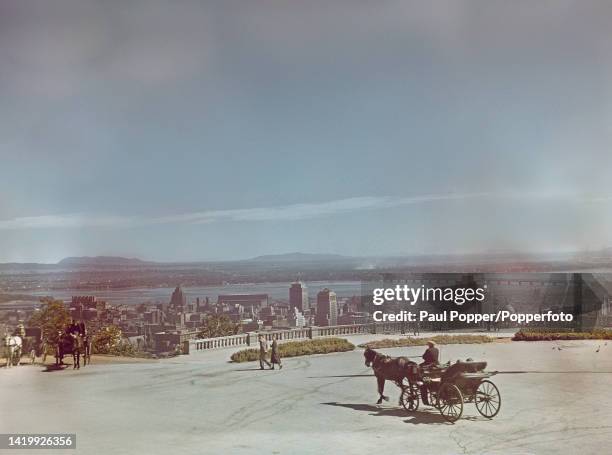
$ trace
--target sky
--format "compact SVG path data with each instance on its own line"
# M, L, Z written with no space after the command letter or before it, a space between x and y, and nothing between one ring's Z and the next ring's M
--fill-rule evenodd
M591 250L612 246L612 18L611 1L380 0L188 1L0 0L0 262L54 262L68 256L117 255L163 261L236 259L295 251L355 255L465 254L498 251L545 252Z

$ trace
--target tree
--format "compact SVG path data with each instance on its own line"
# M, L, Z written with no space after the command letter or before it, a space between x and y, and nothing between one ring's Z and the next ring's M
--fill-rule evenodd
M28 323L30 327L40 327L43 339L49 344L56 345L58 341L58 332L65 330L71 321L70 313L66 308L62 300L44 299L42 307L33 314Z
M104 354L108 354L113 353L116 349L120 347L122 339L122 333L120 328L114 325L110 325L105 327L104 327L95 334L92 341L92 346L95 353Z
M237 334L240 327L240 325L233 322L231 320L227 315L218 315L214 314L206 317L204 324L200 329L198 336L202 338L209 338L227 336Z

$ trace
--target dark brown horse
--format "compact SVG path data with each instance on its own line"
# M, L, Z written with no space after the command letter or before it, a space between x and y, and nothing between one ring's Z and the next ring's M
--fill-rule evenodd
M83 353L84 366L91 363L92 340L92 337L88 334L86 334L83 339L84 348Z
M73 369L80 369L80 359L82 354L85 358L85 348L84 337L78 333L76 334L72 334L72 345L73 365Z
M388 380L395 382L400 388L404 387L403 380L407 379L409 383L413 383L416 379L418 372L418 366L415 362L411 361L406 357L391 357L377 352L367 347L364 353L365 361L365 365L373 368L378 384L379 399L376 404L381 404L383 400L388 401L388 397L384 395L384 389L385 381Z
M82 354L87 361L85 340L83 336L77 333L70 334L66 333L60 333L57 340L55 357L56 359L56 365L64 365L63 359L65 355L72 354L73 358L73 369L80 369L80 359ZM84 365L87 364L86 360Z

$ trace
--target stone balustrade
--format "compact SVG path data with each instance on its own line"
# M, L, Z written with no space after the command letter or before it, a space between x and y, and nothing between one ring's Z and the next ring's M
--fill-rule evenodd
M221 337L202 339L194 339L189 341L189 352L222 348L233 347L243 347L256 346L258 342L258 336L263 335L267 341L271 341L274 335L279 342L296 340L295 341L311 339L321 337L329 337L364 334L379 333L402 333L407 327L405 323L391 322L384 323L376 323L312 327L296 328L244 333L236 335Z

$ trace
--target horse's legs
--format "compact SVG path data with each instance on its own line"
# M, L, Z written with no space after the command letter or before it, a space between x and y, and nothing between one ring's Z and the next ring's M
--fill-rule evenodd
M402 380L396 381L395 382L395 383L400 390L399 403L400 407L402 404L402 393L404 389L403 378Z
M380 376L377 376L378 389L379 397L377 404L381 404L383 400L388 401L388 397L384 396L384 389L385 381L384 377Z

